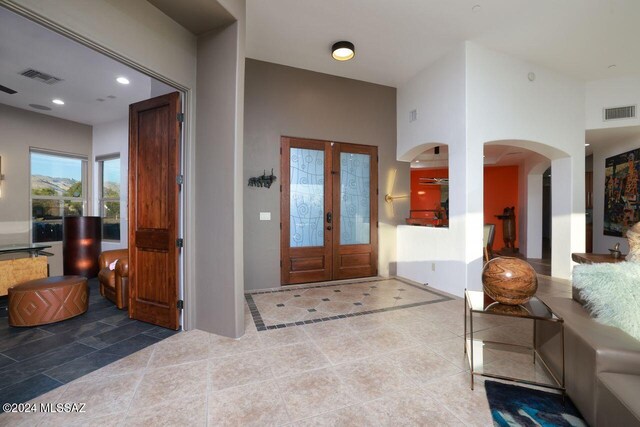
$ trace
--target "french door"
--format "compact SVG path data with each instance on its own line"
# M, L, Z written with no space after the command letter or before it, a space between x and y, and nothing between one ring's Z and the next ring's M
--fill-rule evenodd
M352 278L376 276L378 258L377 235L377 147L324 141L281 137L281 281L282 285Z

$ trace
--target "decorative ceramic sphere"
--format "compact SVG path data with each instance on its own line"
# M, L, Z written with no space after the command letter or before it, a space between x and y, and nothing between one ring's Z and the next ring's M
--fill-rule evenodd
M521 259L510 257L499 257L489 261L484 267L482 271L482 277L483 289L486 294L497 302L508 305L517 305L526 303L536 293L538 285L536 272L530 264Z

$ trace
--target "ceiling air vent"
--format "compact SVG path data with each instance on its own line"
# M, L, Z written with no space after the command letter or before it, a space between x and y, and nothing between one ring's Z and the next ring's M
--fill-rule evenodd
M604 121L623 119L632 118L636 118L636 105L628 106L609 108L604 108Z
M10 88L0 85L0 91L9 94L14 94L18 92Z
M61 82L63 79L58 78L49 74L33 69L28 69L18 74L44 83L51 85Z

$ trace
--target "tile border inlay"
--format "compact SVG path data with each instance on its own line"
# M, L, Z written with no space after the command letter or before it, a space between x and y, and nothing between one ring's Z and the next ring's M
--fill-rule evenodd
M377 279L369 281L360 281L348 283L313 285L288 289L282 289L263 291L256 291L249 293L245 293L245 298L256 327L257 331L262 331L278 329L316 323L359 316L392 311L443 302L453 300L453 298L446 296L434 291L405 281L398 278L390 279ZM293 292L302 289L327 288L337 286L344 286L381 281L382 280L396 280L404 284L440 297L440 299L388 307L358 312L349 313L314 319L271 325L266 325L261 315L253 298L254 295L273 293ZM334 290L334 292L340 292L340 290Z

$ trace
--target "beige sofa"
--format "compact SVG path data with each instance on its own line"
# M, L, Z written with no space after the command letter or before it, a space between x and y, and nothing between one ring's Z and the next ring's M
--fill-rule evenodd
M565 298L543 297L544 302L564 319L565 347L565 384L567 393L590 426L640 426L640 342L618 328L603 325L595 321L580 303L572 299ZM560 324L537 321L536 338L539 350L556 375L561 375L562 363Z

